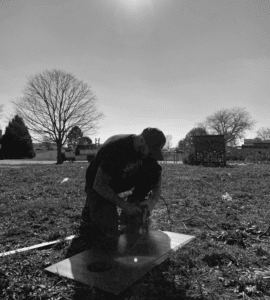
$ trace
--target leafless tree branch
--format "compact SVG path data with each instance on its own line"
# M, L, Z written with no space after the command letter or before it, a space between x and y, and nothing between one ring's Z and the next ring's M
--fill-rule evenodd
M61 150L67 139L67 134L74 126L78 126L83 132L93 133L98 128L98 123L103 116L96 108L96 98L88 85L80 81L70 74L60 70L54 70L50 71L45 71L29 78L23 93L23 97L13 103L17 112L24 120L30 131L39 136L45 137L51 141L57 143L58 155L57 162L62 163Z
M270 138L270 127L261 127L257 132L257 138L261 139L262 140L269 140Z
M223 109L218 111L212 115L207 118L205 123L208 129L219 135L224 135L225 140L226 144L234 144L240 139L244 138L246 131L250 130L255 126L255 121L251 117L249 113L245 108L236 107L231 109Z

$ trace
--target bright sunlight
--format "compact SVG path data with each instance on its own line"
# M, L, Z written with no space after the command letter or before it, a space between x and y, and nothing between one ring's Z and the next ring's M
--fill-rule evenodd
M142 11L145 9L150 8L148 7L153 5L152 4L151 2L154 0L118 0L120 5L128 12L133 13L137 13Z

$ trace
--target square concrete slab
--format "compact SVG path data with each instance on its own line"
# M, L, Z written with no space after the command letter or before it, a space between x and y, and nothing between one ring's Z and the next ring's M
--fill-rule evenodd
M168 257L170 253L185 245L195 237L193 236L163 231L151 231L147 234L143 235L129 235L125 234L120 236L118 240L113 245L112 241L103 240L94 247L46 268L45 270L74 280L100 289L117 295L135 282L143 276L150 270L161 263Z

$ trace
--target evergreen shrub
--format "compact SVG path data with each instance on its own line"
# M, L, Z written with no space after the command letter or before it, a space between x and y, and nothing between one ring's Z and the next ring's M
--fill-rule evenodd
M31 136L28 131L28 129L24 123L23 119L17 115L9 123L1 140L1 146L0 157L3 159L14 159L33 158L36 156L33 145Z

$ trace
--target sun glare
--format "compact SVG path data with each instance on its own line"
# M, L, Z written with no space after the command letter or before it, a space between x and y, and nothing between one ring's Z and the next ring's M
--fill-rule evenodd
M126 45L139 45L148 38L153 28L154 21L155 17L154 0L114 0L114 13L115 31L120 38L122 43Z
M141 11L146 8L150 5L152 0L119 0L119 4L124 7L127 11L137 13L135 12Z

